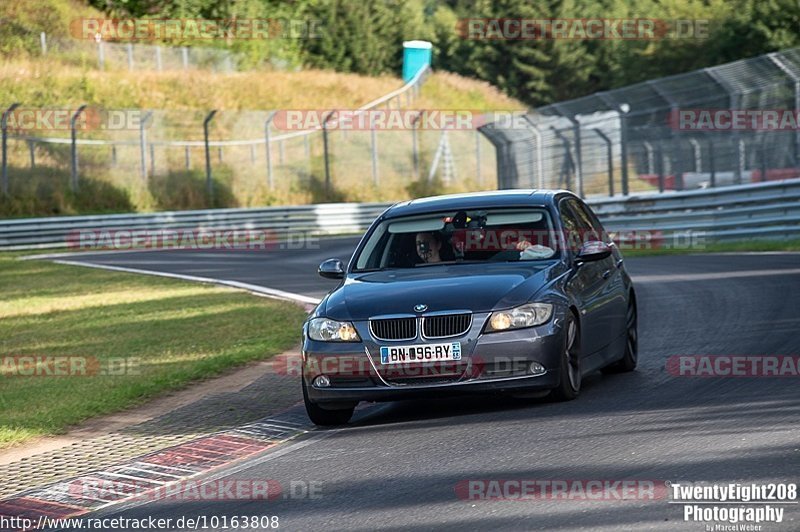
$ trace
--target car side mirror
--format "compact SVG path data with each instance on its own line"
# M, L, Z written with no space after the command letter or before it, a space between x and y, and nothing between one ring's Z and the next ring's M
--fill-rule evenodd
M586 241L581 247L576 257L576 263L578 264L582 263L602 260L610 256L612 251L610 246L604 242L600 241Z
M318 274L324 278L335 279L342 279L344 276L344 267L342 261L336 258L330 258L321 263L318 269Z

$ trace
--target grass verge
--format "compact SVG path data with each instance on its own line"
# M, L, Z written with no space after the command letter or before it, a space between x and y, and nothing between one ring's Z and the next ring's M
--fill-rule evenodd
M234 290L166 279L59 265L41 261L17 261L19 254L0 253L0 372L0 449L37 437L61 433L68 427L89 418L125 409L167 391L185 387L188 383L213 376L235 366L281 353L297 343L305 312L295 304L251 296ZM86 362L87 374L97 370L115 375L14 376L13 372L21 368L14 356L73 357L72 363Z

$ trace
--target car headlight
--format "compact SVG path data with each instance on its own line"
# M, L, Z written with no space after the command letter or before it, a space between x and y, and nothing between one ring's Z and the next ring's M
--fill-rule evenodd
M308 336L313 340L327 342L359 342L360 338L354 326L349 322L342 322L325 318L313 318L308 325Z
M495 332L536 326L541 325L549 321L552 315L553 305L546 303L529 303L508 310L493 312L490 317L486 327L486 332Z

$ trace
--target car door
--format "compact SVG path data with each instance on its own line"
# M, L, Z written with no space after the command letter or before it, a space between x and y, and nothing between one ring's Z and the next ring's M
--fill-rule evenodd
M574 197L569 204L578 217L578 224L582 227L591 226L591 234L589 238L603 241L612 247L612 254L607 258L596 263L603 281L598 303L602 311L598 317L601 338L597 340L604 347L624 333L627 305L627 295L621 269L622 259L615 245L597 218L585 203Z
M567 289L578 302L580 315L581 333L581 350L585 358L599 351L610 342L608 331L610 325L608 293L607 285L610 274L607 273L611 264L610 259L588 262L575 266L575 259L582 243L589 239L593 239L594 228L577 206L576 199L572 197L566 197L559 202L559 211L570 258L574 272L567 284ZM595 363L588 361L584 369L591 370L595 366L599 366L602 360Z

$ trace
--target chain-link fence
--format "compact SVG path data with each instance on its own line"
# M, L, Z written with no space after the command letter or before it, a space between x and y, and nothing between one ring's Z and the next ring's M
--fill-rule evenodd
M158 71L167 71L197 69L205 69L214 72L227 73L265 67L274 70L282 70L288 68L288 62L279 58L260 58L256 60L249 56L228 50L206 46L172 46L138 43L107 42L102 40L68 39L51 37L43 32L36 34L32 32L27 36L25 48L31 53L48 57L57 57L64 62L93 66L101 70Z
M503 188L527 187L568 188L585 195L610 195L641 191L677 190L740 184L800 176L800 129L797 122L800 109L800 48L780 52L633 85L535 109L523 120L511 126L491 124L482 128L498 149L499 179Z
M301 111L301 118L317 117L316 125L303 122L303 127L288 125L287 111L150 111L134 109L106 111L85 108L62 110L6 108L4 113L2 155L2 186L6 200L18 200L20 214L43 211L66 195L80 197L94 210L158 210L350 201L387 201L445 191L457 191L496 187L494 150L488 140L475 129L453 130L418 127L341 128L341 113L359 114L374 110L410 113L428 71L423 71L401 88L354 111ZM14 129L15 121L36 128L35 119L52 126L46 132ZM42 205L24 204L35 200ZM78 204L75 211L86 211Z

